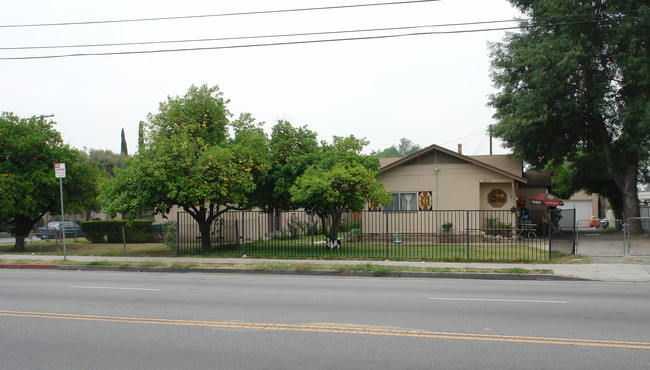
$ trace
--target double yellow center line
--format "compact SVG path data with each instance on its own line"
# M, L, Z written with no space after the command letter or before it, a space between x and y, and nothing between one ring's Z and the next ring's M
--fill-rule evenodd
M89 321L140 324L186 326L229 329L258 330L291 331L348 334L440 339L524 343L546 344L600 347L650 350L650 342L643 342L585 339L522 336L444 332L417 330L338 325L328 324L289 324L222 321L205 321L162 319L105 316L15 311L0 311L0 316Z

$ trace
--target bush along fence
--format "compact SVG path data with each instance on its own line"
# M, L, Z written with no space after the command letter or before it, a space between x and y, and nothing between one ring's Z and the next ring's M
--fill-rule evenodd
M130 222L127 220L99 220L82 222L81 227L87 239L92 243L124 243L133 243L154 242L158 241L157 234L152 228L152 220L139 220L137 219Z
M197 222L188 213L178 213L175 223L175 238L166 236L167 244L180 255L211 255L234 257L318 258L466 261L547 261L555 256L575 253L575 210L548 210L517 212L513 211L475 211L469 210L447 211L370 211L344 212L340 223L334 228L329 217L321 217L316 213L301 211L284 211L271 213L260 211L230 211L223 214L213 222L210 228L209 243L203 243Z

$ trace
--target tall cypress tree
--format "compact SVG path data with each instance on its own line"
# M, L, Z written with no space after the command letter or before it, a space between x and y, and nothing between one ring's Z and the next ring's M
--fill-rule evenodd
M141 120L139 124L138 135L138 152L142 152L141 151L144 147L144 122L142 121Z
M121 154L125 156L128 156L128 152L127 145L125 137L124 129L122 127L121 136Z

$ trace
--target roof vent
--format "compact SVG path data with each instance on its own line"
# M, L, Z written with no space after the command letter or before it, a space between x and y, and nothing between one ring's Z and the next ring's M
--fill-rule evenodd
M456 144L458 145L458 154L461 154L462 156L462 144L458 143L460 144Z

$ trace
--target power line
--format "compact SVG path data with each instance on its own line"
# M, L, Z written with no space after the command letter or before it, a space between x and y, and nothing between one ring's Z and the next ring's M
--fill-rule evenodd
M331 10L349 8L372 7L376 6L393 5L398 5L429 2L441 0L407 0L400 1L381 3L357 4L306 8L256 11L227 13L198 15L161 17L127 19L87 21L52 23L19 24L9 25L0 25L0 28L13 28L36 27L63 26L100 24L117 23L160 21L203 18L218 17L235 16L252 15L308 11L327 10Z
M35 56L0 57L0 60L20 60L43 59L50 59L70 57L125 55L179 52L230 49L291 45L351 41L383 39L407 37L417 36L451 34L470 33L521 29L540 28L583 24L596 23L616 22L620 20L606 19L601 19L597 20L591 20L539 25L529 25L491 28L464 30L442 31L418 32L399 34L355 37L331 39L307 40L269 43L220 46L169 49L149 50L123 51L88 53L77 53L53 55ZM624 20L641 19L650 18L650 16L641 16L637 17L629 17ZM328 33L357 32L370 32L368 31L331 31ZM506 22L504 21L493 21L496 22ZM327 31L322 34L328 34ZM267 37L261 36L257 38Z
M10 57L0 57L0 60L19 60L42 59L49 59L71 57L98 56L121 55L146 54L176 52L199 51L211 50L232 49L259 47L323 43L334 42L397 38L403 37L441 34L464 33L515 29L520 27L506 27L502 28L475 30L453 31L425 32L401 34L372 36L356 37L333 39L307 40L297 41L256 44L222 46L200 47L176 49L143 50L133 51L100 52L96 53L80 53L38 56Z
M368 29L347 30L315 32L300 33L280 34L266 35L226 37L216 38L190 39L180 40L152 41L114 43L92 44L58 45L32 46L8 47L0 47L0 50L22 50L45 49L68 48L103 47L162 44L199 42L218 41L226 41L250 39L263 38L270 38L291 37L324 35L350 33L362 33L367 32L390 31L425 28L451 27L501 23L510 23L517 20L497 20L495 21L485 21L429 25L424 25L397 27L374 28Z
M442 146L457 142L460 140L462 140L471 137L476 136L480 134L484 134L486 132L484 131L480 131L462 137L457 139L452 140L445 143L439 144Z

